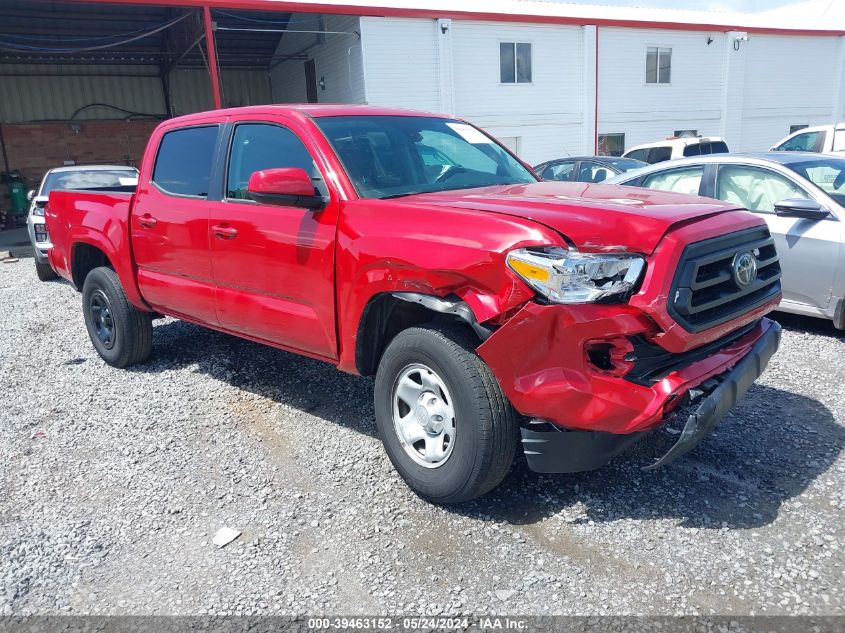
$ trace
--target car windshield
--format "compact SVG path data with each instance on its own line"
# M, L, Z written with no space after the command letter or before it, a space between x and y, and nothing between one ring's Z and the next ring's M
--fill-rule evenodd
M48 174L43 184L39 195L47 195L54 190L81 189L96 189L128 187L137 185L138 174L136 170L128 168L124 170L85 170L61 171Z
M621 158L602 157L602 160L610 164L614 167L619 170L619 173L623 173L633 169L636 169L648 165L645 162L629 158Z
M535 176L501 146L476 128L460 121L441 118L410 116L338 116L316 118L316 123L328 139L344 166L359 195L365 198L392 198L415 194L496 185L504 185L537 182Z
M786 167L812 182L845 208L845 159L839 158L826 158L812 161L803 161L792 163L787 163Z

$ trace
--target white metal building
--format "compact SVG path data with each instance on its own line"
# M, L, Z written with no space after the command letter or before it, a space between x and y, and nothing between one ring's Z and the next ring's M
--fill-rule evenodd
M683 132L724 136L733 151L765 150L796 127L845 120L845 13L842 2L807 2L784 10L755 14L727 14L492 0L464 3L459 16L443 2L394 3L388 16L302 15L305 24L321 24L327 35L288 33L281 38L278 53L305 51L314 62L319 100L398 106L453 113L480 125L512 146L530 163L571 154L605 153ZM275 67L270 75L274 102L307 101L304 63L290 60ZM511 62L513 44L520 48L522 68L518 72L502 67ZM440 18L435 3L444 5ZM360 37L341 34L356 31Z

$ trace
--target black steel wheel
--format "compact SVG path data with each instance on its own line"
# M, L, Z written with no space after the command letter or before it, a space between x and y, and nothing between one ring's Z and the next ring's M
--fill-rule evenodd
M83 310L87 329L94 347L106 363L116 367L123 367L142 362L150 355L152 339L152 321L150 313L139 310L128 301L117 274L111 268L101 267L95 269L88 274L83 285Z

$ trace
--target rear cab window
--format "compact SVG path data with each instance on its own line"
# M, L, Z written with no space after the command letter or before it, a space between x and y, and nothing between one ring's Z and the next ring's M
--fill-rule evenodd
M219 129L219 125L215 124L177 129L165 133L160 142L153 172L152 182L160 190L170 195L196 197L204 198L208 196L210 185L212 169Z

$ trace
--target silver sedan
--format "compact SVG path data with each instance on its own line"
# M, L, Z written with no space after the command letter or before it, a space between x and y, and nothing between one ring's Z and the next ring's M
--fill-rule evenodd
M763 154L720 154L665 162L616 176L604 183L638 186L716 198L744 207L760 215L767 222L781 260L783 297L780 309L787 312L830 319L837 328L845 330L845 159L827 155L799 152L771 152Z

